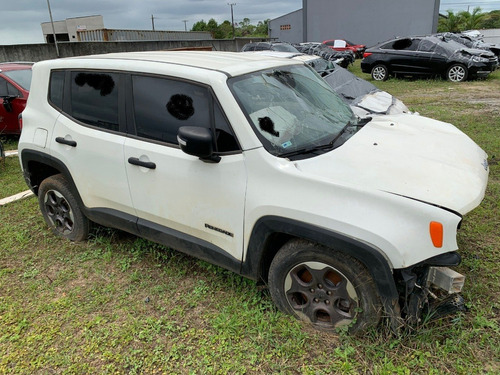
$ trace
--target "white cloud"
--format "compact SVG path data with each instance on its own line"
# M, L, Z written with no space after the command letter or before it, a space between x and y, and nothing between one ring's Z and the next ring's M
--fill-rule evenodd
M237 3L234 9L235 22L239 22L247 17L255 24L260 21L277 17L298 9L302 8L302 0L275 1L257 0L232 1L216 0L91 0L80 1L51 0L50 4L54 21L63 20L67 18L91 15L102 15L105 27L116 29L151 29L151 15L155 16L155 28L159 30L184 30L184 20L188 20L187 24L188 30L196 22L202 19L206 21L213 18L220 23L231 18L229 2ZM46 1L19 0L5 2L0 13L0 45L39 43L44 43L40 24L50 20Z

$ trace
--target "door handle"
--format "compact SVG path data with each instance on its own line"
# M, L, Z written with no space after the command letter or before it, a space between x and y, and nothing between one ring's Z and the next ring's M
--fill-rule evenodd
M58 137L55 139L57 143L68 145L72 147L76 147L77 146L77 142L73 140L68 140L62 137Z
M140 159L133 157L129 157L128 159L128 163L139 166L144 167L150 169L156 169L156 165L154 162L150 162L142 161Z

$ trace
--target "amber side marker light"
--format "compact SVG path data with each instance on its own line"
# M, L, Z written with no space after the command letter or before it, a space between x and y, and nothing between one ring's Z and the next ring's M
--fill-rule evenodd
M433 245L438 248L441 248L443 244L443 226L442 224L438 222L432 221L429 227L430 235Z

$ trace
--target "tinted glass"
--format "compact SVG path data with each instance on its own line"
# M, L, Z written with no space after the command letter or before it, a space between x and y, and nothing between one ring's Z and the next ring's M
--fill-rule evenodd
M21 96L21 94L13 85L8 82L3 78L0 77L0 96Z
M58 108L62 109L63 101L64 80L65 72L58 71L56 72L52 72L50 80L49 95L49 101L53 104Z
M210 94L206 88L189 83L156 77L138 76L133 76L134 113L136 130L138 136L173 144L177 144L177 133L180 126L194 126L210 128Z
M239 147L235 137L230 127L219 106L220 105L214 104L214 111L216 134L216 144L218 152L227 152L239 150Z
M0 96L8 96L7 81L3 78L0 77Z
M436 47L436 43L432 41L425 39L424 39L420 42L418 50L422 52L432 52L434 51Z
M72 72L71 77L71 116L84 123L105 129L119 131L118 112L118 74L110 73L76 72Z
M287 44L275 44L277 45L273 45L272 49L275 51L284 52L290 52L295 53L299 52L296 48L291 45Z
M412 44L412 40L410 39L402 39L395 41L392 46L392 49L399 50L407 50L411 49Z
M10 78L25 90L29 90L30 88L32 76L32 70L30 69L26 69L24 70L16 70L4 72L4 74Z

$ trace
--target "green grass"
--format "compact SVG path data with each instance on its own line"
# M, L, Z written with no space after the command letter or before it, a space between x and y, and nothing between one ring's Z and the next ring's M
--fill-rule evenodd
M4 147L4 150L16 150L18 145L19 137L17 136L1 136L0 134L0 143L1 141Z
M55 237L46 227L34 196L0 208L0 373L76 373L268 374L272 373L295 374L369 373L384 374L498 374L500 353L500 171L499 96L500 75L498 71L488 80L453 84L440 80L390 80L375 84L403 100L411 109L423 115L454 123L481 145L490 155L490 177L486 196L480 207L465 216L458 239L464 261L458 270L467 276L464 293L469 312L425 324L416 331L406 332L400 337L388 335L385 329L369 332L360 337L322 333L275 310L267 292L259 289L255 283L220 268L119 231L98 227L88 242L74 244ZM0 191L5 190L5 171L1 171ZM364 78L370 77L358 72Z
M24 180L20 166L19 160L17 156L10 157L6 157L4 161L0 160L0 199L7 197L28 189L28 187Z

